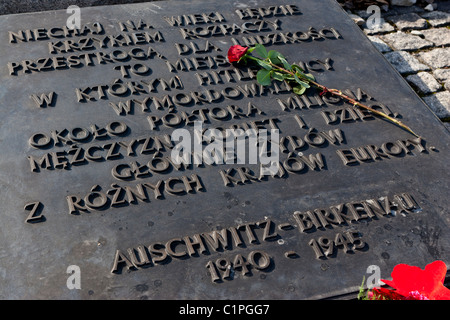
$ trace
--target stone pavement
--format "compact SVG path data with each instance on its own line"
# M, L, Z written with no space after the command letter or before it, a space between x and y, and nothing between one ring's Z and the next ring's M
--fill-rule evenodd
M450 130L450 1L442 1L434 4L435 8L431 12L417 5L405 7L393 6L386 11L381 10L381 23L375 28L370 29L370 17L374 13L363 11L347 12L361 28L375 46L406 80L415 91L431 109L446 125Z

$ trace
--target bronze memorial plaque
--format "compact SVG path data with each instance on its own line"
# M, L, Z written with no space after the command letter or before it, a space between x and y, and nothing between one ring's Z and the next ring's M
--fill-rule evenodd
M403 263L423 267L435 259L450 263L448 193L449 132L384 58L334 0L299 1L164 1L74 9L12 15L0 16L0 77L1 81L0 170L1 231L0 236L0 298L5 299L254 299L291 300L355 296L369 268L378 268L382 279L388 279L395 264ZM298 71L334 91L292 86L300 73L284 78L268 63L250 59L229 63L228 50L233 45L257 48L246 56L269 55L275 64ZM384 117L360 107L359 102L408 126L412 132Z

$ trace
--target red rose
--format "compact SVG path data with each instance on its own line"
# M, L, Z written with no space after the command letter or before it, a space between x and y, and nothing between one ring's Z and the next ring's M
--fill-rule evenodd
M247 47L243 47L239 45L234 45L230 47L228 51L228 58L229 62L236 62L240 60L246 53L249 48Z

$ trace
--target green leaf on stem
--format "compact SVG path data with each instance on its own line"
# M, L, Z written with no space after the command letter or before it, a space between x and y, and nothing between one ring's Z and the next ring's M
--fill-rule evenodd
M271 69L272 71L272 66L267 62L263 60L257 59L256 61L259 65L265 69L270 71Z
M266 49L263 45L259 44L256 44L254 47L254 49L258 55L265 59L268 58L268 53Z
M295 81L303 87L308 88L310 87L308 83L301 80L299 78L297 74L298 73L294 74Z
M293 92L298 95L302 95L306 90L306 87L302 86L296 86L298 87L293 87Z
M295 81L295 79L292 75L288 74L285 75L285 80L294 81Z
M284 74L277 72L273 72L272 74L272 78L279 81L284 81L289 75Z
M281 62L282 61L278 58L280 54L280 53L274 50L270 50L268 53L268 57L270 61L274 64L280 64Z
M272 84L271 83L271 77L272 71L271 71L264 69L262 69L257 72L257 82L262 85L265 86Z
M310 80L315 81L315 79L313 75L309 73L304 73L304 70L300 67L297 65L292 65L293 70L295 70L295 71L298 75L299 76Z
M311 79L309 80L315 81L315 77L310 73L305 73L307 74L304 74L306 78Z
M280 54L276 57L280 60L286 70L290 71L292 70L292 66L288 63L284 56L283 56Z

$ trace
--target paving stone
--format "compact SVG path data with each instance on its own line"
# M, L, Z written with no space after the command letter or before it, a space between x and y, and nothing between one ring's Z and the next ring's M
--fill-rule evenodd
M419 31L422 33L426 40L433 42L435 46L445 46L450 45L450 29L444 27L442 28L436 28L425 30Z
M396 33L392 33L385 35L379 37L386 42L394 48L394 50L399 50L414 51L429 48L433 46L433 42L421 38L421 37L407 33L402 32L398 30Z
M419 72L419 73L412 75L406 76L406 80L419 90L421 93L425 94L429 94L437 91L441 89L442 87L437 81L430 73L426 72Z
M427 21L416 13L407 13L409 14L405 14L397 16L392 16L387 18L387 19L395 24L398 29L402 31L406 30L419 29L426 29L428 26Z
M450 79L446 81L445 80L444 87L445 89L450 91Z
M378 37L376 36L368 36L369 39L379 51L383 53L392 51L388 44L387 44Z
M428 12L421 15L424 19L425 19L434 27L440 27L448 25L450 25L450 13L439 11L431 11L433 12Z
M366 19L372 15L373 15L373 12L371 11L367 12L367 10L356 10L355 13L359 16L364 19Z
M433 74L436 79L440 81L445 81L450 80L450 69L437 69L433 71Z
M421 52L417 54L417 57L434 69L437 68L441 68L450 67L450 48L436 48L432 50L425 52Z
M440 118L445 118L450 117L450 92L448 91L444 91L433 94L429 96L423 97L424 102L428 105L433 112Z
M387 22L382 18L380 18L380 22L379 26L375 26L374 28L370 29L367 25L367 23L366 22L363 26L363 30L367 35L382 34L390 32L395 31L395 28Z
M409 53L405 51L394 51L383 54L386 58L397 71L401 74L415 73L419 71L427 71L431 69L426 65L421 63L414 57Z
M422 30L411 30L410 33L411 34L419 36L423 38L424 38L424 36L422 32Z
M411 6L415 4L417 0L392 0L390 1L391 5L400 6Z
M358 26L364 25L365 21L364 19L359 16L355 14L350 13L348 14L351 19L358 25L360 25Z
M429 4L423 8L427 11L434 11L437 7L437 5L435 4L431 4L431 3Z

